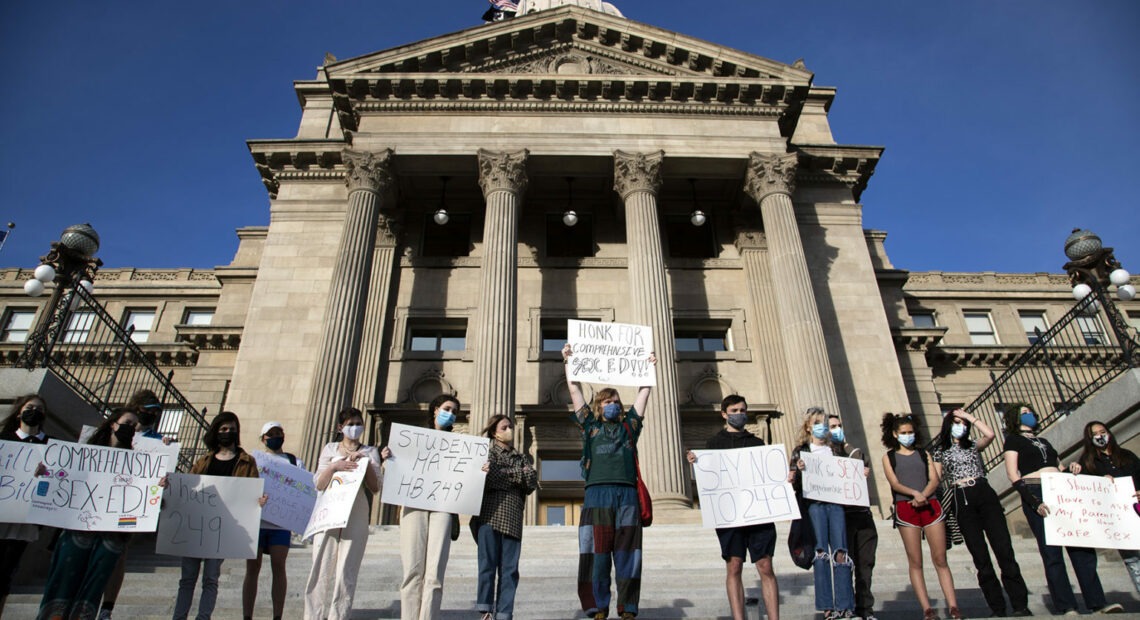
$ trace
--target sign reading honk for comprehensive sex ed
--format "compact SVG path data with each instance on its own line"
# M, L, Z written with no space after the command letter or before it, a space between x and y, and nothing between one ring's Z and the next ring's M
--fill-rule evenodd
M598 384L629 386L657 386L655 369L648 359L653 349L653 335L651 327L631 324L568 320L568 342L571 346L572 354L568 361L569 375L572 380Z

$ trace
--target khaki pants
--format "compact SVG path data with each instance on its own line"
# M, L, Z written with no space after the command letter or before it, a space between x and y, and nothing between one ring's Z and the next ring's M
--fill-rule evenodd
M401 620L432 620L440 617L444 576L450 548L451 514L404 507L401 512L400 525L401 556L404 570L404 576L401 588Z
M346 620L351 613L358 572L365 550L369 533L369 514L363 486L354 501L348 522L344 528L328 530L313 537L313 563L306 586L304 618L308 620ZM332 589L332 601L330 606L328 596Z

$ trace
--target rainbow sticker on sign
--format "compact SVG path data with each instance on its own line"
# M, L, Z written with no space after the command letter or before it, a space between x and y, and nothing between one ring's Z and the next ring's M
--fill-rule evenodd
M132 528L137 526L137 517L133 516L120 516L118 523L118 527L122 528L125 527L132 527Z

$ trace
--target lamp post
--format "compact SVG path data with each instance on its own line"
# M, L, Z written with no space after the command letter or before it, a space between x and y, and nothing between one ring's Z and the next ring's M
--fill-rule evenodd
M34 277L25 282L24 289L27 295L35 297L44 293L47 284L54 282L55 286L49 303L33 333L29 336L20 364L30 369L45 363L52 349L68 323L75 302L76 289L83 288L86 295L91 293L96 272L103 262L95 256L99 248L99 235L88 223L66 227L58 241L51 242L51 251L40 259L42 263L34 270Z
M1130 366L1140 363L1140 357L1134 356L1134 341L1129 337L1126 323L1107 293L1110 285L1116 287L1116 296L1123 301L1130 301L1136 297L1136 288L1130 284L1130 275L1115 258L1113 248L1103 246L1101 239L1091 231L1075 228L1065 242L1065 253L1070 260L1063 267L1071 280L1074 298L1081 301L1096 291L1096 297L1085 307L1085 312L1091 315L1100 310L1102 304L1111 327L1121 345L1126 363Z

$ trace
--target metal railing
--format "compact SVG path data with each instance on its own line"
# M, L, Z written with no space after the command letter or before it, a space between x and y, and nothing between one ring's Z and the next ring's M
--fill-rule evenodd
M160 432L180 443L179 469L185 471L206 451L202 439L208 424L204 416L205 409L200 413L173 384L173 370L164 374L133 339L134 327L123 328L84 287L73 286L54 297L55 305L48 309L49 314L29 338L18 365L29 369L41 367L49 369L104 416L128 401L132 394L143 389L152 390L161 400L164 409L158 425Z

